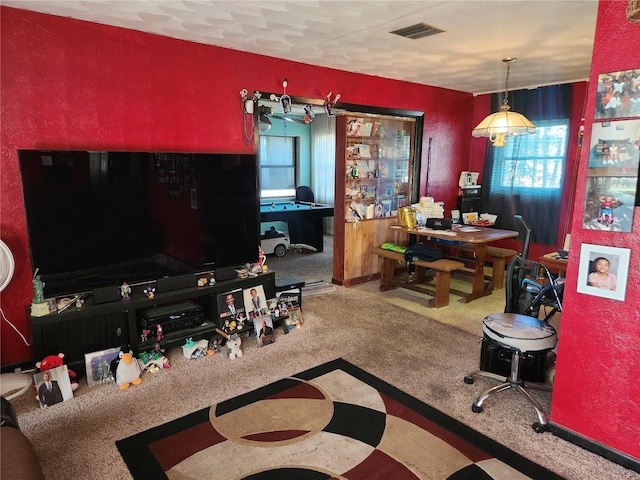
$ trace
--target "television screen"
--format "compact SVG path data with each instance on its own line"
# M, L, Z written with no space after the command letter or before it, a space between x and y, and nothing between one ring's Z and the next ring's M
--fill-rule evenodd
M177 153L35 150L18 150L30 247L33 267L38 268L48 297L66 294L88 292L98 287L142 283L168 276L209 271L256 261L260 239L260 224L257 156L250 154Z

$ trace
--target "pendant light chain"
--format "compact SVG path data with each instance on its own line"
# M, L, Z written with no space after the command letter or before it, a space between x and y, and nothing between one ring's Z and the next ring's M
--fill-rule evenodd
M507 63L507 71L505 83L505 92L503 101L503 105L508 105L508 85L510 69L510 64L512 60L506 59L507 60L503 60Z

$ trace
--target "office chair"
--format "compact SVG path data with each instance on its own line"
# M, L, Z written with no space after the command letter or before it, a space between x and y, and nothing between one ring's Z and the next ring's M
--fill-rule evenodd
M305 202L314 203L315 201L313 192L311 188L307 186L299 186L296 188L295 201L298 202Z
M562 311L561 301L563 284L559 284L546 267L525 258L521 255L515 255L509 263L505 288L506 301L504 313L489 314L483 321L483 350L479 369L466 376L464 382L472 385L475 377L484 377L501 382L482 392L472 405L472 411L476 413L482 412L485 401L495 394L512 389L519 391L533 407L539 420L531 425L538 434L546 431L548 422L546 414L540 404L532 397L527 388L550 391L551 387L543 383L546 354L557 345L557 332L548 322L555 312ZM486 370L487 365L492 368L491 362L486 359L486 352L499 351L510 352L510 367L508 375ZM524 381L522 377L523 363L527 361L537 364L539 372L535 382ZM538 318L541 307L550 308L543 321ZM530 235L527 234L523 251L527 252ZM523 224L530 230L522 219Z

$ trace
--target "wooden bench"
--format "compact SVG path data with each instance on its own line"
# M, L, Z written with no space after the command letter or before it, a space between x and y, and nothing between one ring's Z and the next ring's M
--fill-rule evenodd
M506 259L509 259L518 253L514 250L487 245L486 253L487 257L492 257L492 263L491 286L493 290L504 288L506 263ZM475 252L476 246L471 243L459 243L461 244L450 245L451 249L471 252Z
M415 273L411 279L402 280L395 275L397 267L406 266L403 253L397 252L376 247L372 253L383 259L380 290L385 291L393 288L400 287L427 293L434 297L428 301L428 307L442 307L449 304L450 284L451 273L452 271L464 268L464 263L457 261L445 259L441 259L431 262L421 260L410 263L415 267ZM429 275L425 275L426 270L431 270L435 271L435 290L423 287L417 284L429 279Z

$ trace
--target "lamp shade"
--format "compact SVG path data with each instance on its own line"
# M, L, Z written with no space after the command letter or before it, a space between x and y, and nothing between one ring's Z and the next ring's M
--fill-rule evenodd
M494 146L504 146L511 136L535 133L536 129L534 125L523 115L515 112L509 112L509 105L503 105L499 111L488 116L479 124L475 128L472 132L472 136L477 137L488 137L492 142Z
M507 64L507 72L505 84L505 90L503 103L499 111L488 116L472 131L472 136L477 137L485 137L489 138L494 146L498 147L505 146L506 142L513 136L524 134L533 134L536 130L535 126L523 115L515 112L510 112L510 107L508 104L508 85L510 65L517 58L510 57L501 60Z

